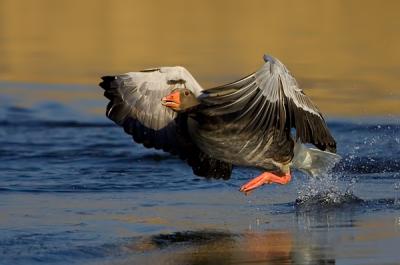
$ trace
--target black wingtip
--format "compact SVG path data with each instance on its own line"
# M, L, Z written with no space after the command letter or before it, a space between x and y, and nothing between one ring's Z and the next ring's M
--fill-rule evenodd
M111 82L115 80L116 77L114 76L102 76L101 78L103 81L99 83L99 86L105 90L109 89L110 87Z

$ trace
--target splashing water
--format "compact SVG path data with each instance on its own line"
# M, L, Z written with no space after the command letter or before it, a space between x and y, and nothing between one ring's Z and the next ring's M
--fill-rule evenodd
M364 184L366 178L376 177L378 174L381 179L383 175L393 176L393 179L399 180L398 173L400 162L398 158L400 153L398 135L400 128L398 124L392 124L388 125L363 125L362 130L356 130L347 127L346 137L339 139L342 141L340 153L345 154L341 160L330 173L323 175L318 178L306 178L302 185L298 189L298 197L295 205L303 207L316 206L335 207L364 201L354 195L355 184L359 181ZM400 182L394 183L394 204L400 205ZM358 137L348 137L348 134L356 134ZM349 182L343 180L351 178Z
M353 187L357 180L353 179L349 182L343 182L339 181L340 175L336 174L326 174L319 178L309 178L309 181L304 182L301 186L298 192L298 197L296 200L296 205L301 207L306 206L328 206L332 207L339 206L345 204L363 201L357 197L353 193Z

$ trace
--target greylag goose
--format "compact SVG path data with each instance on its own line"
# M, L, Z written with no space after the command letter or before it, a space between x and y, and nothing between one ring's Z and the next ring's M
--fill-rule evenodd
M160 149L178 156L192 167L194 174L209 178L229 179L232 171L232 165L260 168L264 172L242 186L239 190L246 193L264 184L287 184L291 179L291 168L297 168L314 177L328 170L341 158L336 154L336 143L329 130L321 113L299 87L295 79L283 64L272 56L264 55L264 65L257 71L237 81L213 88L203 89L188 71L180 66L155 68L113 76L104 76L100 85L105 91L103 95L111 101L107 104L106 116L122 127L137 142L148 148ZM318 149L307 147L304 143L314 144Z

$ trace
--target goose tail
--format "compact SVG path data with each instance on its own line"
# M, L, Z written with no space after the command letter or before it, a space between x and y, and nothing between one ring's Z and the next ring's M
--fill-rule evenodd
M337 154L313 148L310 148L300 142L296 142L294 149L294 156L292 162L293 167L300 170L313 177L317 177L322 175L326 173L332 169L335 165L337 163L341 160L341 156Z

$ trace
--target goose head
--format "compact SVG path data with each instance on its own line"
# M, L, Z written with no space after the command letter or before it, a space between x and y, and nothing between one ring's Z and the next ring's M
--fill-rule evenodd
M192 91L185 87L181 88L178 88L171 91L171 93L161 99L161 103L166 107L172 109L173 111L180 112L184 112L192 109L199 105L200 103Z

